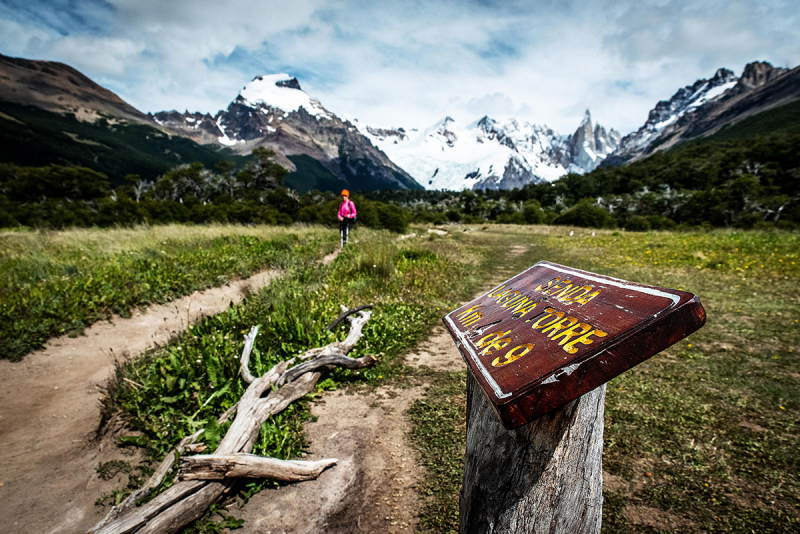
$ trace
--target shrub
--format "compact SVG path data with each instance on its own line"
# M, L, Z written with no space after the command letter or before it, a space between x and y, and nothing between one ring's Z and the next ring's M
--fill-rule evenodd
M612 226L615 222L614 217L605 209L593 203L592 199L583 199L571 208L556 217L553 223L559 225L571 225L575 226L600 228Z
M406 233L408 226L408 221L405 213L400 207L393 205L381 204L380 204L378 209L379 215L379 228L384 228L397 233Z
M531 224L542 224L545 220L545 215L541 207L541 204L536 200L529 200L525 202L522 212L526 223Z
M449 221L454 222L460 222L461 218L461 213L455 210L448 210L445 214Z
M675 228L676 224L672 219L661 215L652 215L647 217L647 221L648 220L652 229L657 230L663 230Z
M637 215L633 215L626 220L624 224L624 227L626 230L633 231L645 232L651 230L651 224L647 217Z

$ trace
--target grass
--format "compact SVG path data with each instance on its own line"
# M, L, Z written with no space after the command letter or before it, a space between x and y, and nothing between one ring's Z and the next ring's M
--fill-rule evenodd
M708 313L707 325L697 333L608 383L604 452L605 486L604 533L663 532L797 532L800 528L800 480L797 453L800 448L800 360L797 355L800 336L800 288L797 256L799 235L787 233L726 231L667 233L627 233L578 230L570 237L570 228L506 227L503 231L532 246L535 257L626 279L698 293ZM464 402L458 376L440 376L436 388L411 410L415 438L431 480L422 490L431 496L421 523L435 533L457 531L454 519L462 473L451 456L464 451L463 410L453 406ZM432 431L430 417L435 417L437 428Z
M41 347L49 338L63 334L78 335L95 321L110 318L112 313L129 316L133 309L155 302L161 303L209 287L223 285L234 277L245 277L266 267L286 267L302 259L317 258L333 249L334 237L330 230L300 228L290 231L275 228L226 226L188 227L174 226L100 230L74 230L62 232L0 232L0 357L18 361L26 354Z
M398 357L424 337L447 310L471 296L490 279L505 279L541 258L634 281L691 291L699 295L709 316L702 330L610 382L606 399L604 531L608 533L657 532L796 532L800 527L800 478L798 474L800 374L797 348L800 337L800 272L797 265L798 235L778 232L730 232L621 233L608 231L546 227L488 226L398 242L389 233L358 229L354 237L361 242L345 250L331 266L313 266L311 252L294 255L284 277L227 311L206 319L166 345L122 366L104 401L105 418L121 411L131 430L122 442L144 448L151 460L160 459L181 438L199 428L207 428L202 440L214 448L226 431L211 422L238 399L244 389L236 373L243 335L255 324L261 325L250 370L257 374L303 350L344 337L345 326L330 334L324 328L338 313L338 305L375 304L374 315L352 355L379 354L380 366L364 371L337 370L323 377L315 393L349 384L404 383L412 372ZM411 409L412 439L429 474L419 489L426 499L421 525L434 533L455 531L464 439L464 374L425 372L432 389ZM34 265L37 256L48 257L53 265L64 265L78 247L97 265L132 250L135 256L172 239L185 254L196 254L190 243L222 239L225 228L170 228L141 233L9 233L0 235L4 257ZM305 449L301 424L310 417L306 402L299 402L264 424L254 452L281 458L300 457ZM259 243L282 242L277 230L240 228L229 239L259 239ZM217 508L188 531L216 532L212 516L222 513ZM302 240L327 242L331 235L294 230ZM240 487L244 498L272 483L257 482ZM528 245L528 252L518 256L508 254L511 244ZM113 498L120 499L130 490L123 487ZM214 258L222 255L224 248L214 248ZM234 524L223 515L222 524Z
M751 139L757 136L773 135L777 133L787 133L791 134L800 133L800 102L797 101L768 110L747 118L733 125L728 125L702 141L724 141L734 139Z
M420 519L420 527L426 532L458 532L459 494L463 477L463 462L466 427L466 372L428 372L427 380L433 382L424 399L414 403L408 413L412 426L410 438L421 459L427 475L418 490L425 503Z
M215 425L215 418L239 399L244 389L238 374L238 356L242 350L244 334L256 323L261 328L251 359L251 370L256 375L302 351L343 338L347 329L342 326L332 333L324 328L339 313L339 304L354 306L367 303L374 304L373 315L351 356L358 357L366 353L379 354L380 363L374 368L360 371L336 370L322 378L316 392L351 384L375 385L389 379L403 380L410 371L397 356L414 346L449 308L473 293L492 267L492 253L509 244L500 234L487 234L468 240L434 237L397 242L396 235L361 228L353 237L360 242L345 249L331 266L316 266L304 262L288 270L285 275L238 305L196 324L168 345L123 365L102 404L105 419L121 411L131 431L121 442L143 448L150 460L158 460L183 437L205 427L204 441L213 451L227 428ZM301 425L309 416L306 402L297 402L264 424L253 452L280 458L298 457L306 450ZM252 482L240 488L245 498L272 482Z

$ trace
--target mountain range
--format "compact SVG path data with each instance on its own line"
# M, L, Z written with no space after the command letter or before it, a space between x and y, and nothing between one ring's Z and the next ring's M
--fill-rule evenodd
M741 76L737 77L728 69L721 68L709 79L700 79L690 86L682 87L667 101L660 101L650 112L644 125L621 140L617 149L604 161L602 165L617 165L641 159L659 150L665 150L687 141L711 135L754 115L800 99L800 66L792 69L777 68L766 62L754 62L745 66Z
M286 75L258 77L244 87L228 107L213 117L207 114L167 112L144 114L68 65L54 62L20 59L0 55L0 161L24 165L64 164L83 165L108 174L113 184L123 183L126 174L137 174L146 179L154 179L176 165L197 161L211 166L223 159L239 160L259 146L275 149L277 161L292 172L286 177L287 185L302 191L313 189L419 189L423 188L377 148L350 123L340 119L302 91L298 81Z
M212 166L216 161L249 155L257 146L274 149L277 161L292 171L287 178L288 185L304 192L313 189L509 189L552 181L568 173L586 173L601 165L619 165L718 131L755 114L800 99L800 68L788 70L762 62L749 63L739 78L726 68L679 90L668 100L658 102L641 128L623 137L615 130L592 122L589 110L574 132L565 136L548 127L512 119L501 121L485 116L468 124L446 117L427 128L396 127L382 128L339 117L305 92L297 79L287 74L259 76L247 83L227 107L214 114L171 110L146 115L68 65L0 56L0 159L18 164L69 163L90 166L119 180L128 171L150 179L177 164L198 160Z
M562 136L547 126L518 121L513 119L501 122L486 116L470 124L461 124L448 116L425 130L397 128L388 129L376 128L356 122L360 130L427 189L514 189L529 183L552 181L569 172L583 173L594 169L617 147L621 136L615 129L607 130L601 125L592 125L590 113L587 109L584 119L573 134Z
M303 91L297 79L285 74L258 76L245 86L225 110L218 111L215 115L174 111L156 113L152 117L157 124L200 143L217 143L230 148L238 154L249 154L255 148L261 146L276 150L279 163L291 170L297 170L292 156L307 156L318 162L339 180L338 188L349 187L356 190L367 189L416 189L421 187L416 181L378 149L349 122L341 119Z

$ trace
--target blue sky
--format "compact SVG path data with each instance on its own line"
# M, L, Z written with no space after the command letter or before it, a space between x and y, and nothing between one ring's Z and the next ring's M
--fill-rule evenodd
M246 82L258 75L285 71L298 77L303 88L333 112L380 126L426 127L447 114L461 121L472 121L486 114L501 119L511 117L551 126L564 134L574 130L588 107L596 121L625 133L640 127L657 100L668 99L678 88L711 76L721 66L739 73L749 61L766 60L776 66L793 67L800 64L800 18L795 0L732 1L710 0L622 0L522 1L464 0L327 1L83 0L0 0L0 53L19 57L62 61L78 69L145 112L172 109L212 112L227 106Z

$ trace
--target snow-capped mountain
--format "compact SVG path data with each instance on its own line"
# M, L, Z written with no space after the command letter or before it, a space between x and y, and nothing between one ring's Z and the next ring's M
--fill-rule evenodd
M745 66L741 77L736 77L731 70L720 68L712 78L698 80L693 84L680 89L667 101L660 101L650 112L647 120L643 126L622 139L617 149L604 161L602 165L615 165L639 159L659 150L665 150L685 141L698 137L712 134L724 126L765 110L800 98L800 70L777 68L766 62L753 62Z
M200 143L216 143L224 145L241 154L247 154L257 147L262 146L275 149L280 163L291 170L296 168L288 156L306 155L318 161L346 186L352 189L421 188L414 180L377 148L349 121L344 121L323 107L320 102L303 91L297 79L286 74L258 76L245 86L227 108L213 115L196 113L160 112L152 117L159 124L177 133L191 138Z
M588 109L583 121L574 134L563 137L549 127L519 121L512 119L501 123L486 116L470 124L461 124L448 116L424 130L399 128L393 129L376 128L354 121L361 131L395 162L426 188L455 190L472 189L510 189L528 184L554 180L569 172L586 172L595 168L618 144L621 135L613 129L608 132L600 125L592 126Z
M590 113L587 109L583 120L574 134L567 139L569 148L563 163L569 172L579 173L588 172L596 168L610 154L618 147L621 139L621 134L613 128L607 132L605 128L598 124L593 128Z
M632 154L643 150L661 135L665 128L674 123L684 114L692 112L707 102L714 100L726 91L736 85L738 78L728 69L720 68L710 80L702 79L697 81L692 85L681 88L667 101L660 101L650 112L647 120L644 125L635 132L627 135L622 139L617 150L617 154Z

